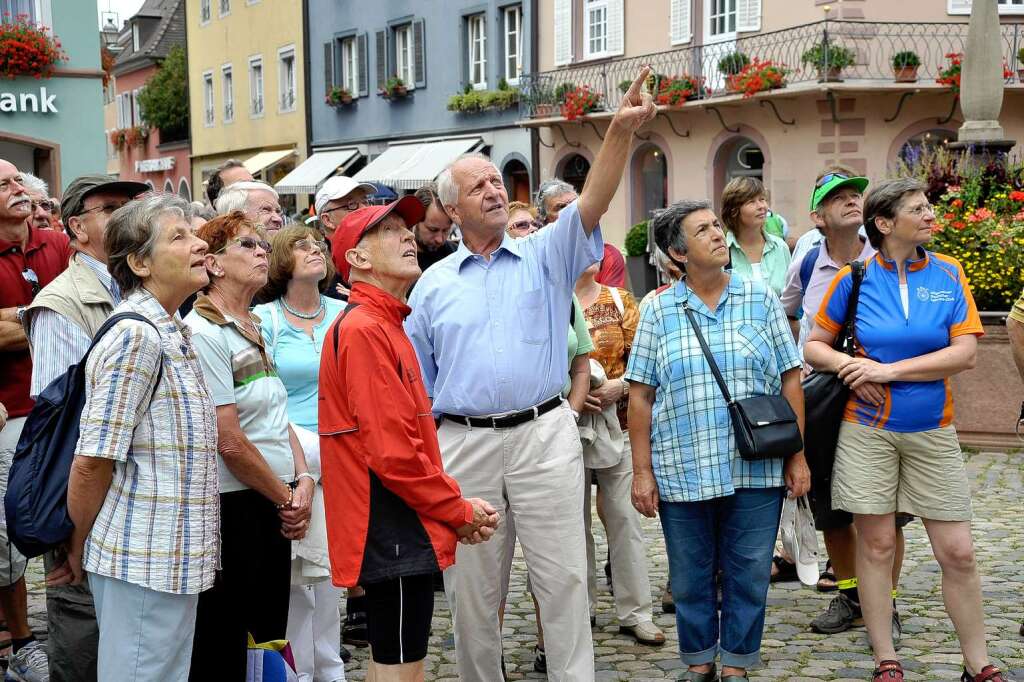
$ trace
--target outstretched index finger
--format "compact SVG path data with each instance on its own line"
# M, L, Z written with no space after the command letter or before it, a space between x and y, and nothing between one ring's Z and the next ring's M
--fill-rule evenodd
M632 83L626 93L626 99L630 105L637 106L642 105L641 88L651 72L651 67L647 65L642 68L639 75Z

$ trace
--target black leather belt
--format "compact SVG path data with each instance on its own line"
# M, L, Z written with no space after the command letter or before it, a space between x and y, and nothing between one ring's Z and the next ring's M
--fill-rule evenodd
M559 406L563 399L558 395L536 406L511 414L496 417L455 415L446 413L442 414L442 418L471 427L483 427L496 429L513 427L536 419Z

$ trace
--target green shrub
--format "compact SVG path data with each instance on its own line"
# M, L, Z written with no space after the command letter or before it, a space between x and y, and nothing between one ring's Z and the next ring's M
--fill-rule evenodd
M801 62L806 65L811 65L821 70L827 70L855 65L856 59L856 51L837 44L829 44L819 43L804 52L801 58Z
M919 67L921 63L919 56L914 51L902 51L895 54L892 59L892 64L893 68L897 69L915 67Z
M750 63L749 57L744 53L736 51L728 54L721 58L718 62L718 70L725 75L733 75L737 74Z
M643 221L631 227L627 234L624 244L627 256L643 256L647 254L648 238L648 221Z

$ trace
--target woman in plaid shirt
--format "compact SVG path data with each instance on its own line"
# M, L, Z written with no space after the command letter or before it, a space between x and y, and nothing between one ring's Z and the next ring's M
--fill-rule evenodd
M125 298L113 313L136 312L151 321L121 320L95 345L86 363L86 399L81 418L81 430L69 483L68 508L74 526L66 566L50 580L80 582L87 573L99 624L98 679L102 681L184 681L188 676L199 593L213 586L219 551L219 508L217 462L217 432L213 404L188 331L175 312L184 300L208 282L204 259L208 245L191 232L191 205L175 196L159 195L133 201L113 213L105 234L111 274Z
M803 398L799 374L801 365L782 306L764 282L744 280L724 270L730 259L722 226L706 202L681 201L655 214L652 222L657 246L683 269L684 279L654 299L642 311L625 375L631 386L628 417L634 472L632 494L634 506L649 518L661 513L676 609L681 661L690 667L682 679L704 682L716 680L715 662L720 656L724 681L745 679L746 669L758 662L772 556L785 488L798 497L809 488L809 473L802 451L782 460L745 461L738 455L727 406L684 310L690 308L736 401L754 395L781 394L789 401L802 428ZM717 602L716 574L721 571L721 617Z

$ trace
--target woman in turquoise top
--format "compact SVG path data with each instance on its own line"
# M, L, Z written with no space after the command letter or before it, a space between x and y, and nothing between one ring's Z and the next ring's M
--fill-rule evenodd
M344 308L344 303L322 295L335 274L321 232L306 226L293 226L281 230L272 238L268 282L260 297L267 302L253 309L261 321L261 330L268 352L287 391L287 414L305 452L310 471L319 479L318 390L321 349L331 325ZM331 585L322 490L319 482L315 489L309 532L304 540L293 543L292 580L287 636L292 645L298 673L333 682L345 679L340 647L341 623L338 605L342 590Z
M722 195L722 222L726 230L726 243L729 249L732 271L744 279L762 281L778 296L784 287L786 274L791 260L790 250L783 239L767 232L764 226L769 212L765 189L761 181L753 177L736 177L727 184Z

